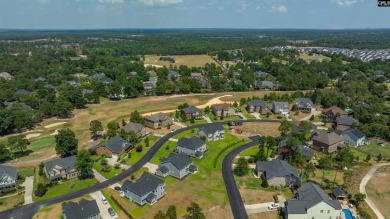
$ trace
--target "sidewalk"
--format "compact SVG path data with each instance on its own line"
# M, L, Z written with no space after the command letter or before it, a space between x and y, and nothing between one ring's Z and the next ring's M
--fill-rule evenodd
M118 218L117 212L114 213L116 213L115 216L110 216L108 212L108 208L112 206L109 203L105 204L103 204L102 199L103 195L100 191L96 191L98 192L91 193L92 198L96 200L100 213L102 219L109 219Z
M99 182L103 182L107 180L107 179L94 169L93 168L93 172L95 177Z

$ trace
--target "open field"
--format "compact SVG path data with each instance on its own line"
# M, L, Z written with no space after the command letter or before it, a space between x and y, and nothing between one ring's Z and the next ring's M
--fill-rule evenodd
M13 208L15 204L19 203L24 202L24 193L19 194L21 195L17 195L9 197L4 198L0 198L0 211L5 211L3 210L11 209Z
M326 60L330 61L331 59L329 57L321 55L317 55L315 54L311 56L307 55L309 54L304 53L300 53L299 55L299 59L300 58L306 61L319 60Z
M390 166L386 166L379 169L370 180L366 186L366 190L371 200L380 211L386 218L390 218L390 210L389 206L390 200Z
M369 154L374 158L371 158L375 160L377 159L373 157L375 157L381 153L383 158L390 158L390 145L388 142L375 140L371 140L371 141L369 145L359 147L359 150ZM378 145L378 142L382 142L385 143L383 147Z
M247 215L249 216L249 219L265 219L263 218L272 219L277 219L279 218L278 213L277 211L273 211L269 212L266 212L254 214Z
M280 125L279 123L259 123L254 122L250 123L246 123L239 127L244 131L249 132L253 134L253 135L258 134L264 135L267 136L274 136L272 137L280 136L278 129Z
M149 64L169 67L170 65L179 67L181 65L185 65L189 67L204 67L206 63L213 63L219 66L219 64L213 60L210 56L206 55L180 55L168 56L175 59L175 63L171 63L168 61L159 61L159 60L161 56L151 55L145 55L145 59L144 64Z

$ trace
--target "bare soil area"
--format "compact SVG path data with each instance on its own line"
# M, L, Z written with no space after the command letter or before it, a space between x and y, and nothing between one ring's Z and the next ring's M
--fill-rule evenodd
M366 190L368 194L368 195L372 201L379 210L386 218L390 218L390 210L389 206L390 200L390 167L384 167L377 171L373 177L370 180L366 186Z
M275 137L280 135L278 129L280 125L279 123L265 123L249 122L251 123L246 123L239 127L243 130L243 131L252 133L253 135L258 134L264 135L267 136L271 136Z

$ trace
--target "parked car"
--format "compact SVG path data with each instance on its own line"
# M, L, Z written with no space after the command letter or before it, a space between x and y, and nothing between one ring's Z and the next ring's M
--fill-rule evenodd
M278 209L280 206L278 203L274 203L268 206L269 211L270 210Z
M116 186L113 188L118 191L122 191L121 188L122 187Z
M108 204L108 203L105 197L102 197L102 200L103 204Z
M109 211L110 216L115 216L115 212L112 207L109 207L108 209L108 213Z
M172 129L171 132L175 132L176 130L177 129Z
M384 147L384 143L382 142L378 143L379 146Z

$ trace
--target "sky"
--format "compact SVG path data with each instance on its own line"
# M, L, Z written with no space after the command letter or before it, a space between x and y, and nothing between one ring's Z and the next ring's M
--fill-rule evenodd
M378 7L377 0L0 0L0 29L96 29L119 28L237 28L272 29L288 28L293 29L323 29L390 28L390 7Z

